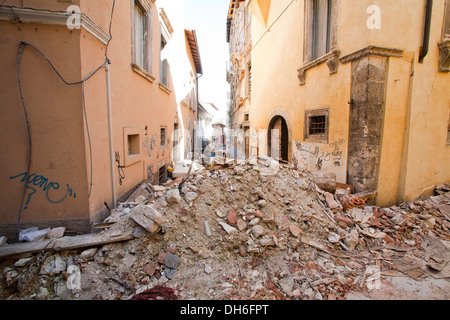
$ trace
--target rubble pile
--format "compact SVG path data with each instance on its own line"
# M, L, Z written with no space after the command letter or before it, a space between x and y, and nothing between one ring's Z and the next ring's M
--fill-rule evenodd
M373 290L382 276L408 276L414 279L430 276L437 278L450 278L450 240L450 184L437 186L435 196L385 208L368 205L377 192L351 194L350 190L337 187L327 191L321 189L315 175L309 171L298 172L292 165L279 163L270 158L260 157L236 164L214 165L170 182L163 186L141 185L127 202L120 204L102 223L95 226L104 241L96 244L65 248L58 244L51 250L42 250L20 256L8 256L1 260L0 298L7 299L130 299L134 297L149 297L155 292L172 292L180 299L343 299L350 290Z

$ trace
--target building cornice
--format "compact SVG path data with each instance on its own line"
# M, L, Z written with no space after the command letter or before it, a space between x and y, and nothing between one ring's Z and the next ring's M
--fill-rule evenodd
M374 55L386 57L394 57L401 58L403 55L403 50L392 48L388 48L373 46L372 45L359 50L347 55L340 58L340 63L344 64L357 60L369 55Z
M59 11L53 11L37 9L6 6L0 6L0 21L8 21L12 23L30 23L54 25L60 25L58 26L66 25L69 18L76 14L80 14L80 19L81 27L104 44L108 43L110 36L83 13L71 13Z

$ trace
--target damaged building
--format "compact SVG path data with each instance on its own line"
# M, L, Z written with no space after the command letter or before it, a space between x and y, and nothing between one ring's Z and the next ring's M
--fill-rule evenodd
M245 131L245 141L241 146L244 152L251 155L264 154L293 163L298 167L314 171L330 171L336 174L338 182L354 186L356 191L378 190L377 205L398 204L431 192L436 185L448 181L450 177L449 120L450 109L449 86L449 37L450 1L364 1L322 0L281 1L259 0L244 1L232 0L229 4L227 40L230 46L230 59L227 77L231 88L231 121L233 129Z
M174 160L183 159L193 145L194 125L197 116L198 92L198 77L202 72L199 50L195 30L184 29L184 1L143 0L123 1L106 0L94 1L22 1L9 0L1 2L0 11L1 91L3 111L0 147L2 151L0 176L2 183L0 223L0 232L13 242L17 237L17 230L33 226L41 228L59 226L67 227L67 234L89 233L92 222L103 219L122 199L126 199L142 181L158 184L168 179L167 169Z

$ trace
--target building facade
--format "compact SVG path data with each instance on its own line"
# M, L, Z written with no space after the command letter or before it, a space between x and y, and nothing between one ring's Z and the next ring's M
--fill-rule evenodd
M227 21L227 41L229 44L229 55L230 59L227 72L227 80L230 85L230 129L232 129L232 135L236 137L241 136L242 138L238 139L238 147L242 155L250 155L250 128L248 119L251 106L252 78L252 34L251 30L252 22L252 15L250 9L250 0L243 1L235 0L230 2Z
M412 199L431 192L436 185L450 180L449 116L450 112L449 37L449 1L378 0L374 1L322 0L253 0L243 1L230 1L229 22L231 9L250 11L251 15L251 91L247 118L240 117L232 123L235 128L249 121L251 145L255 145L257 152L250 148L251 154L265 154L294 163L297 167L315 171L334 171L339 182L353 185L356 191L378 190L377 205L390 205ZM245 67L240 66L243 79L233 78L236 84L245 85ZM240 31L231 22L229 33L230 37ZM235 60L232 54L230 64Z
M166 167L172 162L176 123L185 121L180 105L186 93L185 83L196 77L196 71L192 75L191 50L187 50L184 26L184 1L144 0L120 1L107 0L41 1L28 1L6 0L0 7L1 96L3 109L0 147L2 151L0 177L2 185L0 219L2 234L13 234L27 226L66 226L70 232L89 232L92 221L106 211L105 204L111 209L143 180L156 185L166 179Z

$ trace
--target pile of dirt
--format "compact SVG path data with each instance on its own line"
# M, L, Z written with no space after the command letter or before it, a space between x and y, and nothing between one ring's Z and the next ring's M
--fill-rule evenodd
M408 202L399 207L381 208L367 205L363 195L350 195L348 190L337 189L335 193L326 192L317 187L313 173L305 171L299 172L291 165L280 164L269 158L258 158L239 165L218 166L192 174L186 178L173 181L165 186L145 186L130 199L113 211L100 227L109 235L132 234L135 239L78 249L34 253L25 257L4 259L0 266L2 271L0 299L73 299L92 300L129 299L139 294L167 287L180 299L344 299L349 290L371 290L376 287L381 276L402 274L418 279L429 276L447 278L449 220L448 211L450 196L446 186L441 186L439 195L426 199ZM432 254L438 248L443 249L437 262Z

